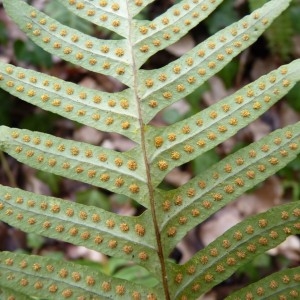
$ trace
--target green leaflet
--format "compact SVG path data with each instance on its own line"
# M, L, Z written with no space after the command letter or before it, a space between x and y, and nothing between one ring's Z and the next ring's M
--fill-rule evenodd
M293 22L291 16L291 10L287 10L277 18L270 28L263 34L268 40L269 48L272 53L279 56L283 61L287 61L290 57L293 51L293 35L295 30ZM250 9L253 10L266 3L266 0L248 0Z
M264 213L248 218L227 231L204 249L198 252L193 258L183 265L179 266L173 266L173 270L170 281L177 285L178 289L174 299L179 299L184 295L193 295L192 297L203 294L232 274L242 265L254 258L256 256L274 247L284 241L290 234L299 234L300 230L300 225L299 221L300 215L299 201L292 203L275 207Z
M251 45L265 30L271 23L288 5L290 1L280 0L275 2L271 1L248 16L220 31L178 59L162 68L155 70L139 70L139 95L142 100L142 107L143 119L145 123L151 120L157 112L188 95L220 70L226 65L237 55L243 50ZM156 105L153 104L155 100Z
M136 26L134 23L131 40L133 41L133 53L137 67L141 67L146 62L149 57L177 41L187 33L190 29L194 27L208 16L219 4L223 2L223 0L214 0L216 1L204 0L197 1L189 0L184 0L179 3L174 5L164 13L157 17L152 21L142 21L138 20ZM139 74L143 74L141 70Z
M90 22L97 25L108 29L124 37L129 36L129 28L128 24L129 20L129 12L136 13L140 7L135 5L131 2L130 11L126 1L120 1L116 2L108 3L104 1L89 1L85 0L78 3L75 1L71 1L57 0L67 8L73 13Z
M101 40L82 33L67 26L63 25L22 1L18 0L10 0L8 1L3 1L6 11L26 34L38 45L50 53L84 68L96 72L100 72L106 75L114 76L128 86L132 86L132 80L133 76L131 66L132 62L129 44L126 40Z
M195 1L189 0L182 1L172 7L164 13L151 21L133 19L134 16L150 3L154 1L134 1L129 2L123 1L122 2L102 5L88 1L84 1L79 4L71 3L66 3L66 1L58 0L74 13L85 19L115 32L124 37L130 37L133 47L133 52L135 59L136 66L140 68L147 59L160 50L163 49L177 41L189 31L209 15L223 0L210 1L208 0ZM114 21L119 21L119 26L113 26ZM133 29L130 33L130 26L127 25L129 21Z
M162 201L157 201L158 206L168 208L161 217L163 218L160 223L162 235L168 242L164 244L166 253L170 252L186 233L199 223L205 220L225 205L232 201L249 189L272 175L291 161L299 154L300 130L300 121L294 125L275 131L267 136L227 157L210 168L205 174L201 174L195 177L186 184L177 189L166 192L160 192L158 198ZM164 201L169 201L168 207ZM175 203L180 202L180 205Z
M255 295L255 299L278 299L286 297L286 298L290 297L296 299L299 295L300 269L300 267L294 267L296 268L291 268L277 272L260 280L257 282L246 287L236 292L225 298L227 300L235 300L246 299L251 296Z
M159 183L170 169L183 164L211 149L235 134L239 130L253 121L267 110L287 93L299 80L300 60L295 60L294 62L273 71L241 89L206 109L185 120L163 128L150 128L149 139L150 148L149 151L154 183ZM158 173L160 161L166 162L169 166ZM159 138L163 141L159 146L154 143Z
M31 70L28 70L0 62L0 87L15 96L25 101L70 119L102 131L115 132L128 137L136 142L140 142L139 123L137 117L137 108L134 102L133 92L128 89L118 93L108 93L80 86L76 84L59 79L55 77Z
M140 159L134 150L126 153L122 153L104 148L60 138L46 134L27 130L12 129L4 126L0 126L0 149L10 154L18 160L38 169L73 179L89 183L95 186L101 187L130 197L147 207L149 206L149 200L146 196L146 181L144 174L143 166Z
M29 296L25 295L21 293L19 293L12 289L6 288L1 286L1 283L0 286L0 295L2 299L10 299L27 300L32 300L33 298Z
M56 300L65 298L74 299L93 299L97 300L108 299L129 299L134 292L145 300L152 295L156 295L160 293L160 289L158 286L154 291L150 288L145 288L124 280L119 279L115 279L87 267L68 262L61 263L61 261L44 257L6 252L0 252L0 270L1 286L7 288L12 288L21 292L37 297Z
M109 3L106 1L89 1L85 0L78 3L75 1L71 1L57 0L62 4L68 8L71 12L92 23L110 30L116 33L125 38L131 35L130 28L128 25L129 22L135 24L137 27L141 21L132 19L134 17L144 8L155 0L149 0L125 1L121 1L113 3Z
M126 3L131 16L134 17L142 10L147 6L156 0L135 0L133 1L127 1Z
M121 216L96 207L88 206L57 198L39 195L21 190L0 185L0 216L1 220L26 232L33 232L41 235L71 243L77 245L81 245L108 255L119 257L127 256L129 259L141 264L153 271L158 265L158 259L155 250L155 236L152 228L146 225L150 217L149 210L138 217L133 217Z

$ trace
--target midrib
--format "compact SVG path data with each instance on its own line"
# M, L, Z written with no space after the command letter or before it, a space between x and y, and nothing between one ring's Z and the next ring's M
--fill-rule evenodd
M166 267L161 238L156 211L154 195L154 190L151 175L150 168L147 151L146 143L145 130L146 124L144 124L142 117L142 112L140 104L140 99L138 95L138 89L139 81L137 76L138 70L136 64L133 48L134 43L133 38L132 21L133 19L129 10L129 0L125 0L126 4L128 19L129 34L128 38L130 46L132 63L133 85L133 92L135 101L137 108L139 125L140 129L140 136L141 146L143 158L145 169L146 180L148 188L150 205L152 220L156 238L157 244L157 254L159 258L161 269L161 283L162 281L165 296L165 300L171 300L170 295L168 284L168 280Z

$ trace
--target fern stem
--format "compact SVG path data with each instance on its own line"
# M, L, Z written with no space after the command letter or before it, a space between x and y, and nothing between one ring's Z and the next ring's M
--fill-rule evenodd
M161 236L158 224L158 219L156 215L155 201L154 196L154 192L149 165L149 163L147 157L146 140L145 142L144 125L141 119L140 125L141 125L142 130L141 131L141 146L142 148L145 165L146 170L147 182L149 194L150 204L152 214L152 219L156 237L157 243L157 251L159 258L161 266L161 273L164 290L165 294L165 298L166 300L170 300L171 298L170 297L168 285L168 280L163 249L161 238Z
M163 248L160 231L158 223L158 219L156 213L154 190L151 175L147 152L147 143L145 135L145 130L146 124L144 124L142 117L142 112L140 103L141 99L139 98L137 89L138 85L138 80L137 76L138 72L134 54L131 52L132 57L133 81L134 96L138 112L138 120L140 128L141 138L140 137L142 153L145 166L147 181L147 185L148 189L151 212L152 219L155 233L157 244L157 252L159 259L161 267L161 275L164 292L165 296L165 300L171 300L168 283L168 279ZM130 13L129 8L128 0L126 0L129 18L128 17L129 33L129 41L132 45L131 49L133 49L132 35L132 31L131 22L132 18Z

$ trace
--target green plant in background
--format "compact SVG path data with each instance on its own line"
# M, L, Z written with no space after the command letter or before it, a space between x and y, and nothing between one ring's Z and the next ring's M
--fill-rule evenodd
M298 23L292 16L292 9L288 9L278 17L270 27L265 33L265 35L268 41L270 50L281 59L284 61L286 61L291 57L293 45L292 40L295 29L294 23ZM262 5L268 2L267 0L248 0L250 8L252 11L256 9Z
M262 114L289 91L300 78L300 61L297 60L270 73L206 109L174 124L164 127L155 127L149 123L158 112L192 92L255 41L289 4L288 0L272 0L246 17L218 32L180 58L160 69L143 70L142 66L152 55L178 40L220 5L222 0L183 0L152 21L133 18L154 0L98 1L57 0L72 12L88 21L117 33L123 39L115 40L100 40L61 24L23 1L15 0L3 0L6 11L19 26L35 43L51 53L84 68L116 78L127 87L122 91L113 94L87 88L38 72L0 63L0 87L23 100L70 119L103 131L115 132L127 137L137 144L133 149L123 153L100 147L56 137L44 133L0 126L0 148L21 162L38 169L87 183L131 198L145 208L140 216L122 216L97 207L41 195L5 186L0 187L0 219L26 232L33 233L84 246L114 257L130 260L153 277L146 284L109 276L91 267L45 257L6 252L0 252L0 286L2 299L163 299L195 299L229 277L241 266L285 240L287 236L300 232L300 207L297 201L273 208L266 212L249 218L229 230L181 266L168 259L170 253L187 232L243 193L279 170L296 157L299 152L300 122L278 130L218 162L177 189L166 191L158 187L169 171L205 153L230 137ZM297 296L300 283L300 267L279 272L233 294L227 299L252 299Z

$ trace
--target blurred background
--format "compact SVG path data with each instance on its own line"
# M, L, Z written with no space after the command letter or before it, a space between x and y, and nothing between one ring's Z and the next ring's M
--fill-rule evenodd
M289 9L277 19L258 41L228 64L224 69L190 95L159 113L151 122L158 126L164 126L178 121L196 113L281 65L300 57L300 0L293 0ZM251 190L190 232L172 253L172 259L182 263L229 228L246 217L266 210L272 206L300 199L300 157L299 157L275 175ZM18 187L40 194L50 195L89 205L93 205L125 215L137 215L144 211L142 207L126 197L112 194L104 190L26 167L0 151L0 184ZM121 83L113 79L84 70L49 54L30 41L7 17L0 0L0 61L39 71L88 87L115 93L125 88ZM210 166L229 154L277 129L300 120L300 84L297 84L284 99L280 101L260 118L214 149L197 158L193 161L171 171L160 186L165 189L173 189L183 184L195 175L205 171ZM0 250L18 251L69 259L78 263L92 265L106 273L122 278L135 280L151 286L156 285L156 280L149 275L147 271L125 260L106 257L100 253L33 234L26 234L0 221ZM100 132L48 112L15 98L0 89L0 124L15 127L46 132L60 137L82 141L121 151L125 151L135 146L132 142L117 134ZM153 56L143 67L147 69L159 68L176 59L213 34L264 4L268 0L224 0L223 4L207 19L196 27L180 41ZM258 257L208 294L202 299L211 300L222 299L234 290L283 268L300 265L300 238L292 235L282 245ZM118 39L119 37L109 31L86 22L68 12L65 8L55 1L35 0L29 2L64 24L102 39ZM156 0L137 17L151 20L179 1L171 0Z

